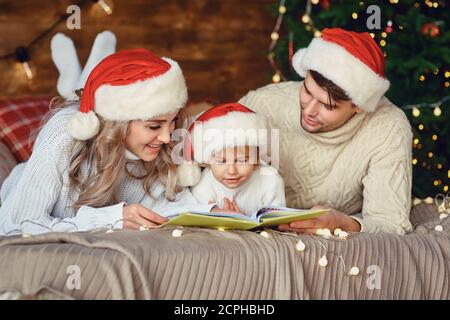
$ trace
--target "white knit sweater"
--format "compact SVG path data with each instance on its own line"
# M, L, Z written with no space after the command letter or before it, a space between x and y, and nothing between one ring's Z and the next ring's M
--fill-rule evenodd
M36 234L52 231L68 232L73 231L86 231L104 227L123 228L123 203L134 204L140 204L163 216L179 212L193 210L209 211L213 205L199 205L188 189L183 189L173 202L165 199L164 195L165 189L161 183L156 183L151 190L154 199L148 196L145 192L141 181L125 176L117 188L117 197L121 203L108 207L96 208L84 206L77 211L71 207L79 194L69 194L68 187L69 179L68 175L69 153L72 139L66 132L66 124L71 115L77 111L74 107L68 107L55 114L41 130L36 140L31 157L27 162L20 164L14 168L10 175L1 186L0 195L1 204L0 211L0 234L17 234L21 233ZM130 170L140 170L140 164L135 161ZM80 171L86 172L87 167L84 163Z
M257 168L249 179L237 188L232 189L225 186L216 180L210 168L203 169L202 177L199 183L191 189L192 195L201 203L207 204L210 201L217 203L222 209L224 205L223 197L235 201L242 213L250 216L259 209L265 206L273 205L284 206L286 205L283 180L276 170L269 166L263 166Z
M238 102L256 111L268 116L270 128L280 128L280 173L285 182L288 207L307 208L323 203L351 216L361 223L362 231L374 233L385 232L403 234L412 229L409 217L411 202L412 170L411 157L412 133L410 125L404 113L386 98L382 98L376 111L372 113L363 113L357 114L341 127L329 132L312 134L305 131L300 124L301 112L299 102L301 82L287 82L278 84L272 84L249 93ZM362 218L357 216L362 213Z

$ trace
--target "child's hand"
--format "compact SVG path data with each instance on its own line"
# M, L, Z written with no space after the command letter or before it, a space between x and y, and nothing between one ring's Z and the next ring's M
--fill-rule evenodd
M224 207L222 208L215 206L211 211L211 212L224 213L238 214L242 214L242 213L234 200L232 201L231 202L228 198L224 198ZM210 200L208 203L210 204L214 203L214 202Z
M234 200L229 200L228 198L224 197L224 208L225 210L229 210L234 211L238 213L242 213L241 212L240 208L239 208Z

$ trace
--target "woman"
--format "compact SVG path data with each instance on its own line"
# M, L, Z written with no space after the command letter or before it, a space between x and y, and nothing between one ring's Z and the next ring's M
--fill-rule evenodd
M21 233L34 234L52 231L87 231L107 226L117 228L140 229L158 225L166 221L164 214L192 206L196 201L187 189L179 189L176 185L176 168L171 159L171 136L177 120L183 120L183 108L187 99L187 91L184 78L178 64L171 59L158 57L146 49L131 49L112 54L100 62L92 71L86 83L80 102L67 102L65 107L52 116L39 133L29 160L17 166L1 187L0 234L16 234ZM196 205L196 209L210 211L212 205Z

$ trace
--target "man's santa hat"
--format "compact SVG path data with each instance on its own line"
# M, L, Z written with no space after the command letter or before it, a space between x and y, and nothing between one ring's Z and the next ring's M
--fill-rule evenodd
M84 87L79 110L69 121L67 130L72 137L78 140L87 140L92 138L98 133L100 126L97 115L108 121L118 121L145 120L177 111L184 106L187 100L187 90L184 77L180 68L176 62L168 58L161 58L144 48L137 48L118 52L103 59L91 72Z
M390 82L386 78L384 72L385 58L382 52L372 37L367 32L363 33L358 33L337 28L331 29L324 29L322 38L314 38L307 48L298 50L294 55L292 64L297 73L305 78L308 70L313 70L318 72L345 91L355 105L368 112L373 112L376 108L379 101L390 86Z
M229 147L250 146L256 146L260 148L260 154L267 153L267 132L262 130L267 130L267 119L262 115L256 113L239 103L227 103L215 106L200 115L191 125L185 138L185 142L183 151L184 163L178 166L177 173L178 185L185 187L195 185L200 181L201 173L200 164L204 164L209 162L214 153Z

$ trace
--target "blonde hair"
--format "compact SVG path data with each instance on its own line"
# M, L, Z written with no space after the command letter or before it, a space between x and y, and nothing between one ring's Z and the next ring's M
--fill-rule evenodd
M176 184L176 167L171 158L173 143L164 144L158 156L154 161L148 162L139 159L145 171L142 176L138 176L129 171L127 167L130 162L125 156L125 143L129 122L107 121L98 116L100 123L99 133L92 139L85 141L74 140L71 146L69 158L69 194L79 194L78 199L74 199L73 207L77 209L84 205L95 207L102 207L117 203L121 199L116 199L116 188L125 175L142 181L144 190L152 198L151 189L153 184L159 180L165 187L165 198L173 201L177 192L182 191ZM46 122L60 109L80 104L78 100L63 101L56 99L52 99L49 113L45 118L41 126ZM175 123L177 129L187 120L187 114L182 108L178 115L179 120ZM87 166L87 172L81 172L82 164L86 162Z

